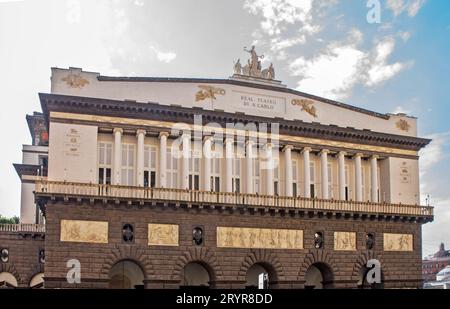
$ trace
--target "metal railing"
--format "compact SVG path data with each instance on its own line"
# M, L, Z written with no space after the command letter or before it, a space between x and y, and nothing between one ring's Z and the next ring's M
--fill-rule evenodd
M44 233L45 231L45 225L37 224L0 224L0 232L27 232Z
M42 194L53 194L75 196L100 197L118 199L123 198L130 199L164 201L179 202L191 204L210 204L244 206L278 207L296 209L367 213L401 215L428 216L433 216L433 207L428 206L397 204L364 202L333 200L313 199L298 197L274 196L238 193L212 192L162 188L154 188L82 183L59 182L47 181L37 181L35 192L37 195Z

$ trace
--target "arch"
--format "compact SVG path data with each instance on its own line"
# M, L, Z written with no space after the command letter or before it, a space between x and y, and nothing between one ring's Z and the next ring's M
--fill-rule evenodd
M21 278L15 267L16 266L12 263L0 263L0 273L2 273L3 272L12 274L17 282L21 282Z
M246 281L247 272L254 264L258 264L262 266L267 270L269 277L269 285L272 284L272 285L279 281L279 277L280 278L284 276L283 271L281 264L275 254L269 252L266 250L261 249L257 250L253 250L250 254L248 254L245 258L241 265L239 272L239 276L241 281Z
M376 259L382 263L381 258L376 255L373 251L366 251L358 256L354 264L352 275L352 279L355 283L355 287L360 288L371 288L375 289L384 287L384 274L383 267L381 270L381 284L375 284L371 285L366 281L367 274L369 270L366 265L369 260Z
M321 273L326 278L322 278L325 282L326 288L333 288L334 275L337 269L333 259L332 253L322 250L311 250L305 257L304 262L301 267L299 273L299 278L303 278L303 280L306 284L306 275L309 268L314 265Z
M305 273L304 277L305 283L305 288L316 289L328 289L333 287L334 277L332 269L326 264L322 262L313 263L313 264L309 266Z
M110 282L109 283L109 287L115 289L129 289L144 288L144 283L145 275L143 270L141 266L136 262L127 258L126 260L122 260L113 265L109 273Z
M14 288L18 287L18 281L16 277L11 273L7 272L0 272L0 288Z
M276 286L277 280L277 275L275 269L270 264L266 263L262 263L258 262L249 267L246 274L246 280L245 287L248 288L255 289L259 287L259 276L262 274L266 275L268 280L268 288L272 288Z
M181 286L196 286L209 287L213 285L213 283L211 280L211 271L210 267L206 264L201 262L190 262L184 266L183 270Z
M36 273L38 274L33 275L29 281L29 287L33 289L36 288L43 288L44 286L44 273L42 272L40 273Z
M208 271L211 283L211 287L216 280L217 276L215 269L219 269L217 260L215 256L211 251L204 247L196 247L184 252L182 255L177 261L174 268L173 276L175 280L183 280L185 266L191 263L198 263Z
M115 249L107 256L101 270L101 273L104 278L109 278L110 271L114 265L121 261L125 260L129 260L135 263L143 270L145 279L154 275L153 266L144 249L137 246L121 245L117 245Z

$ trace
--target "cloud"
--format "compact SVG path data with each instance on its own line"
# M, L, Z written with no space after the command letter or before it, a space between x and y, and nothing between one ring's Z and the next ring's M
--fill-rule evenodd
M443 160L445 154L444 149L445 146L449 145L450 137L450 132L446 132L442 133L438 133L427 136L427 138L432 139L432 141L426 148L422 149L419 155L420 157L420 173L422 177L435 165L439 163Z
M397 106L393 112L391 113L394 114L405 114L409 115L413 112L412 111L401 106Z
M395 46L395 40L391 37L386 37L381 41L376 43L373 49L368 51L361 48L359 46L363 39L363 35L358 29L352 29L349 33L347 41L341 42L333 42L324 49L310 59L304 57L300 57L293 61L289 66L290 74L299 78L297 89L333 99L343 99L349 96L354 86L361 84L367 87L374 87L390 79L410 64L398 62L389 64L387 60L394 50Z
M387 0L386 5L386 7L390 10L391 10L394 15L394 16L398 16L404 12L407 12L408 16L411 17L415 17L426 2L426 0Z
M150 46L150 49L155 53L157 58L160 62L169 63L176 59L177 56L176 53L172 52L173 51L165 52L164 52L160 50L153 46Z

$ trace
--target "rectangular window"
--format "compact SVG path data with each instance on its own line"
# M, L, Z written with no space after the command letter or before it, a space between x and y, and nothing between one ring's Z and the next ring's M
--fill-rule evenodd
M366 184L365 175L366 177L365 168L363 165L361 168L362 190L362 201L365 201L366 199L366 187L365 182Z
M178 159L177 157L172 155L171 148L172 147L168 147L167 149L166 156L166 163L167 167L166 170L167 180L167 184L168 188L174 188L174 189L178 188Z
M157 151L156 146L150 146L146 145L145 147L144 145L144 187L152 187L152 188L156 187L156 163Z
M122 160L121 181L123 185L130 186L134 186L135 180L134 174L135 156L135 146L132 144L122 144Z
M233 161L232 186L232 191L235 193L239 193L241 192L240 187L241 163L241 159L239 158L234 158Z
M292 174L293 196L296 197L298 196L297 185L298 179L297 162L296 160L292 160Z
M100 142L98 148L98 164L99 168L98 173L98 183L101 184L111 184L112 164L112 143L106 143Z
M349 166L347 165L345 165L345 200L348 201L350 200L349 185Z
M311 198L315 198L316 197L315 188L315 162L310 162L310 188Z
M195 151L191 150L191 156L189 162L189 186L190 190L200 190L200 152Z
M273 168L274 172L273 176L274 184L273 183L274 189L274 195L279 195L279 182L280 184L279 177L280 179L279 172L279 161L278 159L274 159L273 161L274 165Z
M220 192L220 175L221 167L220 163L221 163L220 153L214 153L212 154L211 165L212 163L211 170L211 190L215 192Z
M329 197L331 200L334 196L332 182L333 175L332 172L332 164L330 163L329 162L327 167L328 171L328 187Z
M253 167L253 191L256 195L257 194L260 192L260 167L259 160L258 158L254 158L252 159Z

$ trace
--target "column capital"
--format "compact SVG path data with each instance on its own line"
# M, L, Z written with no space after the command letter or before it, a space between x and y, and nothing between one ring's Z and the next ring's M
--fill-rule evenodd
M169 137L170 134L167 132L163 131L159 133L159 138L164 137Z
M340 151L339 150L338 155L346 156L347 154L347 152L345 151Z
M274 144L272 143L267 143L264 145L265 149L269 149L270 147L270 149L274 148Z
M234 137L226 137L225 139L225 143L234 143Z
M304 147L302 151L301 152L301 153L310 152L312 151L312 148L310 147Z
M123 134L123 129L121 128L114 128L113 131L114 134L117 133Z
M320 155L327 154L330 152L328 149L323 149L320 151Z
M136 132L136 136L138 136L142 134L145 136L146 135L146 131L142 129L138 129Z
M206 136L203 138L203 142L211 141L212 143L213 139L213 136Z
M292 150L295 148L291 145L287 145L283 147L282 151L285 152L287 150Z
M354 153L354 158L360 157L358 158L360 158L364 155L361 153L356 153L355 155Z
M255 143L255 141L251 140L247 140L246 143L246 147L248 145L253 146Z
M372 154L371 159L379 159L379 155L373 155Z

